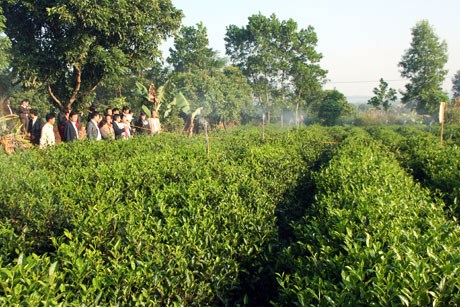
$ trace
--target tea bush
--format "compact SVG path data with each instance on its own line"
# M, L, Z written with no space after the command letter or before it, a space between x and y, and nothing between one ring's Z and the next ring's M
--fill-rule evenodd
M0 302L4 305L72 305L223 305L267 303L269 295L260 292L258 285L275 286L272 265L280 245L279 212L290 212L289 204L300 204L302 199L291 199L301 194L292 193L303 179L325 159L335 141L325 128L313 128L278 132L268 130L266 139L261 141L259 129L212 138L211 155L206 155L204 139L200 136L192 139L171 135L159 135L154 138L142 138L126 141L62 144L44 151L34 150L9 157L1 156L4 176L0 198Z
M393 151L403 167L405 167L414 177L418 181L423 185L431 190L434 195L441 195L446 205L450 215L456 216L457 220L460 216L459 200L460 196L460 152L458 146L447 140L442 148L440 145L440 139L431 133L412 128L405 128L392 129L386 128L370 129L372 136L381 141Z
M418 185L399 165L393 154L363 131L353 130L350 135L336 151L328 167L317 173L315 181L317 186L316 200L300 223L295 224L297 241L285 249L279 258L278 269L279 297L272 303L279 306L294 305L300 306L313 305L365 306L374 305L435 305L444 306L460 304L460 256L460 229L456 223L448 220L445 216L440 202L431 198L429 192Z

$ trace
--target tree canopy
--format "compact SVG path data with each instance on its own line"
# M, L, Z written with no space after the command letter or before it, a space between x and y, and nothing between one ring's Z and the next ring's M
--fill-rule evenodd
M0 9L0 72L2 71L9 66L9 59L11 50L10 49L10 42L9 40L3 33L5 25L5 18L3 15L3 11L1 6Z
M175 37L174 42L174 48L169 48L170 54L166 61L171 64L172 64L175 72L190 72L197 69L199 70L208 69L215 67L223 66L224 62L217 57L217 52L208 46L209 44L206 27L200 22L195 26L183 26Z
M379 87L374 88L373 90L374 96L367 103L371 105L378 109L382 108L386 111L388 110L391 105L391 103L397 100L397 96L396 95L397 93L395 89L391 88L388 87L388 83L382 78L380 80Z
M322 55L316 51L317 37L313 27L298 30L298 25L294 20L280 21L274 13L269 17L259 14L248 17L248 25L241 27L233 25L228 26L225 39L226 43L226 53L235 65L240 68L252 86L254 93L268 115L268 121L270 121L270 114L273 97L281 96L280 101L284 103L284 99L295 90L299 97L307 96L320 89L325 77L326 73L319 65Z
M342 116L348 114L352 111L352 107L348 102L344 94L335 89L331 90L325 90L323 94L324 96L318 108L318 117L325 125L330 126L337 124L338 119Z
M454 99L460 96L460 70L457 72L452 80L453 85L452 89L453 93L453 97Z
M211 120L211 124L221 123L225 125L226 122L233 121L240 121L249 108L252 101L252 91L246 79L239 69L232 67L225 67L225 62L217 56L217 52L208 47L207 29L200 23L195 26L182 27L180 32L175 38L174 47L170 49L170 55L167 60L174 68L172 80L177 90L182 92L189 102L193 110L201 108L201 113Z
M94 90L103 79L118 74L124 74L130 69L151 63L160 56L159 44L179 28L183 12L175 8L170 0L121 0L117 1L59 0L50 2L45 0L9 0L1 2L6 20L6 28L5 32L12 42L12 63L19 73L22 79L27 80L31 85L46 87L54 102L60 107L70 106L78 99L82 99Z
M401 92L403 103L413 103L420 114L434 113L438 109L440 101L447 101L447 96L442 89L442 84L448 71L444 67L447 62L447 45L445 41L440 41L440 39L435 33L428 21L422 19L412 30L412 38L411 47L405 52L399 65L402 69L401 74L402 77L409 79L410 83L405 85L405 91Z

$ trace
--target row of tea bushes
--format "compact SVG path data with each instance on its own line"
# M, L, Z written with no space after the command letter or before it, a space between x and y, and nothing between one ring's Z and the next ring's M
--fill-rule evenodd
M335 141L325 128L314 127L297 131L271 132L263 142L258 131L249 131L244 134L212 139L210 156L206 155L204 138L190 139L172 135L160 135L154 138L141 138L129 141L63 144L44 151L34 150L9 157L1 156L4 178L0 195L0 304L5 305L105 305L228 305L262 302L263 298L254 297L260 284L276 284L262 280L272 273L271 265L279 245L279 227L276 215L283 203L293 203L290 198L301 180L322 158Z
M383 128L375 128L370 131L373 137L381 141L392 150L396 151L398 159L401 163L414 177L418 181L423 185L428 188L436 195L440 194L450 212L449 214L454 216L458 219L460 216L460 209L459 205L460 197L460 150L458 146L447 140L442 148L440 145L440 139L429 132L425 132L414 128L409 128L408 127L395 129Z
M315 202L309 210L303 221L295 226L297 242L286 248L280 257L278 270L279 296L273 303L280 306L292 305L303 306L312 305L363 306L379 305L451 306L460 304L460 229L456 223L448 220L443 213L442 204L432 199L428 191L421 187L402 169L392 153L385 147L380 145L363 131L356 130L340 146L327 167L318 173L315 180L318 190Z

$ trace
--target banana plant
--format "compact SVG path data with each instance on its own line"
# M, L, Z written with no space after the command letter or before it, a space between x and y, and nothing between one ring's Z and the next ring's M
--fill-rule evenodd
M140 97L148 101L154 105L155 110L159 111L160 108L164 102L166 91L166 89L169 83L169 80L157 89L156 89L153 81L148 88L141 83L136 81L136 88L133 92L136 96ZM150 118L151 114L150 108L147 106L143 105L142 109Z
M187 132L188 136L192 136L194 128L194 123L196 116L200 115L202 111L202 107L196 108L198 109L193 110L190 103L187 99L182 93L183 92L178 92L171 103L167 107L169 108L165 111L164 115L165 119L169 115L174 107L178 108L182 112L187 115L187 122L184 126L183 130Z

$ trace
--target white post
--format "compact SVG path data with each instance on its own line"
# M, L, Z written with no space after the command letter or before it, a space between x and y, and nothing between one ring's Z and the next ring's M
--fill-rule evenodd
M439 115L439 121L441 124L441 130L440 135L441 143L441 147L443 147L443 142L444 124L444 117L445 107L446 103L445 102L441 102L440 106Z

